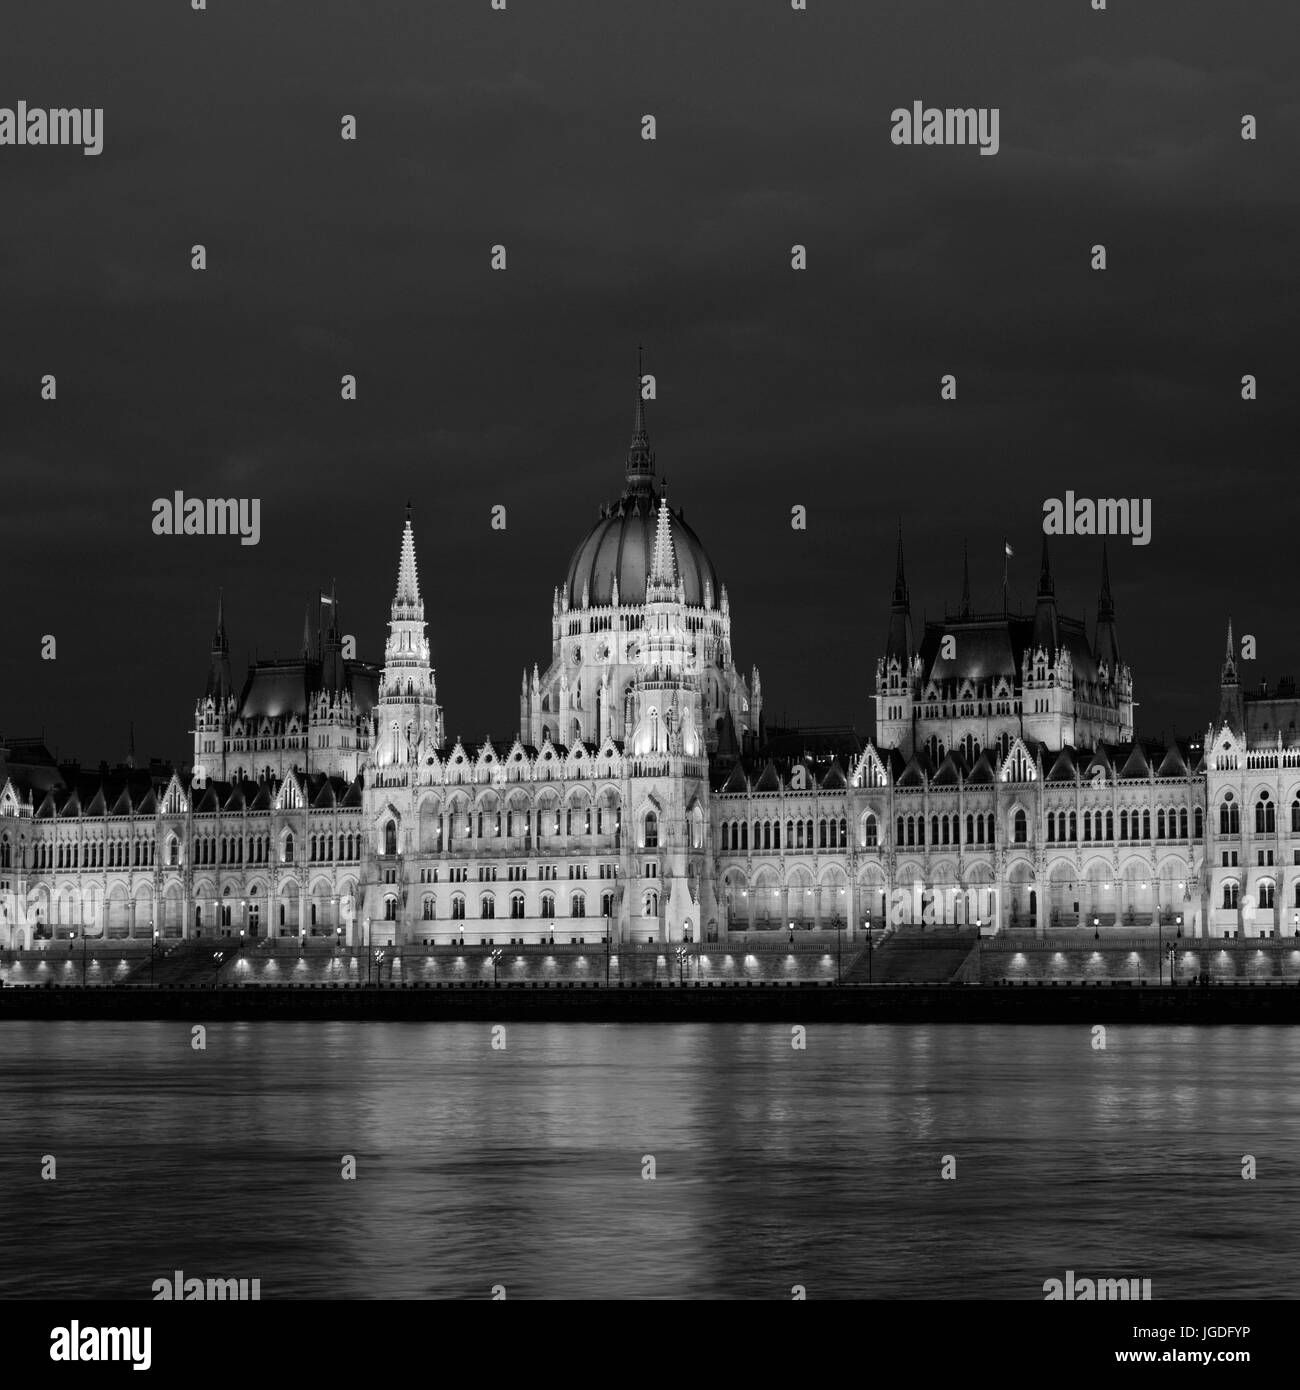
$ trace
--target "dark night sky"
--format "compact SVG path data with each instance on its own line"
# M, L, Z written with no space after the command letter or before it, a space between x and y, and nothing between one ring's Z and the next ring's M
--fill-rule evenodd
M661 472L730 589L737 660L760 665L769 715L870 728L871 682L886 628L897 519L904 524L915 619L958 599L962 537L969 537L976 604L999 602L1002 533L1013 542L1012 595L1032 604L1045 496L1150 496L1153 544L1111 541L1111 573L1144 734L1199 731L1213 711L1227 616L1260 643L1250 680L1300 669L1291 615L1300 115L1295 1L1116 0L1100 15L1085 0L892 4L696 0L470 3L213 0L201 15L179 0L48 0L5 17L0 104L104 106L105 152L0 147L1 392L3 734L40 732L63 754L118 760L134 717L138 754L186 758L193 700L202 687L218 585L236 662L297 649L306 599L337 577L346 629L376 659L394 583L403 503L413 500L421 575L449 734L515 731L520 668L549 659L551 592L598 506L621 490L639 338L660 384L649 422ZM892 146L889 111L914 102L1001 108L1001 152ZM174 493L262 498L262 543L152 535L151 500ZM1095 614L1100 541L1056 541L1057 592L1068 611ZM1241 403L1239 378L1256 372L1262 399ZM938 400L942 373L958 374L959 401ZM1109 271L1088 270L1094 241L1108 245ZM357 403L339 401L342 373L359 376ZM809 246L809 271L789 269L791 243ZM38 399L45 371L58 375L58 403ZM492 243L507 244L509 271L489 270ZM1258 116L1260 140L1239 140L1242 113ZM358 116L359 141L339 140L341 114ZM210 269L189 270L192 243L207 245ZM808 507L808 532L789 529L794 503ZM40 660L41 634L57 635L57 661ZM645 112L658 118L657 143L639 139ZM495 503L509 508L505 533L488 529Z

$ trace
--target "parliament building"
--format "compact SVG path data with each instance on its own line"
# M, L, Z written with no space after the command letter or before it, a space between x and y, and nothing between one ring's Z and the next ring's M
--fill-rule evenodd
M57 767L39 740L0 739L0 949L31 949L66 938L323 937L353 946L724 941L741 933L831 931L844 938L957 923L996 933L1265 937L1300 932L1300 704L1292 684L1248 693L1241 688L1230 627L1216 716L1201 740L1158 745L1136 736L1132 671L1123 659L1104 552L1094 624L1060 612L1045 538L1033 612L975 612L967 578L956 610L914 629L900 533L888 628L875 667L874 740L843 731L768 729L758 669L745 676L733 652L730 597L701 542L658 484L640 399L619 498L603 506L551 598L549 659L523 671L514 741L467 748L446 738L408 508L382 665L355 659L341 630L336 594L295 658L255 662L237 687L220 603L204 691L195 706L190 769Z

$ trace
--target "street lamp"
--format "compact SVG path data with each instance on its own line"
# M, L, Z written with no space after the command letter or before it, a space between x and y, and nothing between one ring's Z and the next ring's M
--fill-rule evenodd
M842 924L837 915L836 925L837 937L837 984L842 983Z
M1099 917L1094 915L1094 940L1099 940Z
M497 974L498 964L502 956L501 949L494 949L491 953L491 959L493 967L494 981L494 988L497 984Z
M223 958L223 953L219 951L214 952L214 989L216 989L219 972Z
M153 938L151 948L151 989L155 983L155 968L156 954L158 946L159 933L156 927L153 932Z
M378 988L382 986L382 966L385 956L383 949L374 952L375 970L375 984Z
M679 987L684 984L684 964L687 954L687 949L685 945L680 945L676 953L679 964Z
M1158 983L1163 984L1163 957L1162 934L1162 924L1159 913L1157 911L1158 931Z

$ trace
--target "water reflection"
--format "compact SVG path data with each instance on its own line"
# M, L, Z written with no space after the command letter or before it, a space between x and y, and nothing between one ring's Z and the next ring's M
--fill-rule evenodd
M188 1024L8 1023L0 1026L0 1163L6 1179L0 1296L148 1297L151 1282L177 1269L204 1277L260 1277L267 1298L484 1297L499 1283L514 1297L787 1297L798 1283L813 1297L1041 1297L1042 1281L1066 1270L1152 1278L1156 1298L1286 1293L1300 1244L1300 1176L1291 1160L1300 1129L1290 1076L1300 1057L1300 1033L1277 1029L1110 1028L1102 1052L1081 1028L813 1026L801 1051L781 1025L507 1025L504 1052L484 1025L234 1023L209 1027L206 1051L192 1050ZM1244 1153L1258 1159L1259 1181L1240 1178ZM45 1153L58 1161L56 1182L38 1179ZM339 1177L345 1154L356 1158L356 1181ZM955 1159L956 1179L941 1179L943 1156Z

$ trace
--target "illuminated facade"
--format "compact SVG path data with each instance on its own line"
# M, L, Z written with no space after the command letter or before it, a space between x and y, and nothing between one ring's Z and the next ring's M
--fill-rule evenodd
M876 667L874 742L766 729L758 670L744 678L733 659L730 599L701 543L659 488L639 400L621 497L602 508L552 596L550 659L523 672L518 734L508 745L469 747L446 740L408 511L382 667L355 660L339 627L337 597L295 660L256 663L236 694L220 607L205 689L196 706L191 774L127 768L91 775L56 768L29 745L0 750L0 945L27 946L64 936L317 935L359 944L720 941L741 932L843 931L953 920L994 930L1107 935L1269 933L1300 928L1300 705L1292 689L1244 696L1229 641L1219 712L1204 741L1160 746L1133 738L1133 680L1120 648L1105 556L1094 630L1059 612L1045 543L1034 612L975 613L966 582L960 606L914 638L901 537L886 641Z

